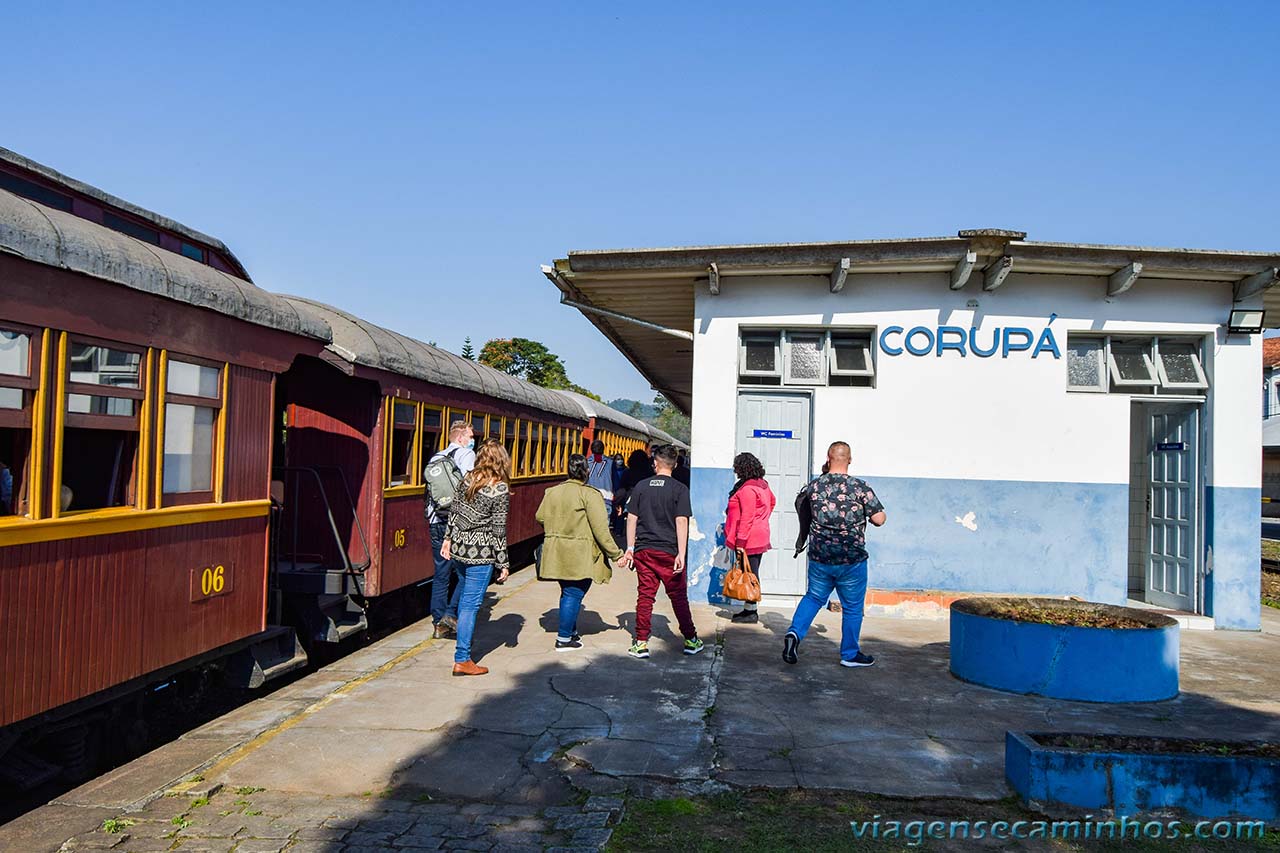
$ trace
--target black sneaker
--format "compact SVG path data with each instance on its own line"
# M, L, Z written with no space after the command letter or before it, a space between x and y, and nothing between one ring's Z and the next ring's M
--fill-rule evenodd
M575 636L568 640L560 640L558 637L555 644L555 649L557 652L578 650L584 647L578 636Z
M852 660L841 659L840 664L841 666L853 668L862 667L868 667L874 665L875 661L875 657L859 652Z
M758 610L743 610L731 616L731 621L735 623L743 623L752 624L759 622Z
M798 653L797 653L799 641L798 635L794 632L788 631L784 637L784 646L782 656L783 660L789 664L796 664L798 660Z

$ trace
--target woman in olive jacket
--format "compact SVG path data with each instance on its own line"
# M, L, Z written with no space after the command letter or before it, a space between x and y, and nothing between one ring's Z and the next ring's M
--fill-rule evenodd
M537 521L543 525L545 533L539 569L540 580L557 580L561 587L558 633L555 651L569 651L583 648L576 626L582 602L593 581L607 584L613 574L605 558L625 566L623 553L612 537L603 500L599 491L586 485L590 467L582 454L572 454L568 461L568 480L546 491L536 514Z

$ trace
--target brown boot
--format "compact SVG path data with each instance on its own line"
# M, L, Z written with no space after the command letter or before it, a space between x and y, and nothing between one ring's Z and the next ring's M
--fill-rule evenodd
M480 666L469 660L463 662L454 664L452 672L453 676L479 676L487 674L489 671L487 667Z
M447 622L436 623L433 630L433 639L453 639L456 635L455 631L449 626Z
M842 613L843 609L841 603L837 601L833 600L828 602L828 611L836 613Z

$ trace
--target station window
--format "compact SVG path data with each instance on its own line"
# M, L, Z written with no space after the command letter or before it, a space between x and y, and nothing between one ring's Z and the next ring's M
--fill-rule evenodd
M419 433L418 424L419 404L410 401L393 398L389 402L389 412L387 442L387 487L411 485L415 477L417 443Z
M1203 392L1209 385L1201 359L1201 341L1193 338L1077 335L1071 334L1067 340L1067 390L1099 393L1162 394L1181 394Z
M162 493L166 495L185 495L189 501L200 499L211 500L214 496L218 433L221 412L223 371L221 367L180 358L167 357L165 368L165 396L163 444Z
M742 331L739 344L738 365L739 384L748 385L839 386L869 387L874 385L875 369L872 343L874 331L869 329L793 329L795 330Z
M55 497L61 511L82 511L135 505L138 488L138 462L141 426L140 409L145 395L142 385L143 352L118 344L72 339L67 350L65 398L62 414L61 456L54 461L59 467L60 494Z
M29 486L31 480L33 433L33 414L39 366L33 352L34 330L0 324L0 517L31 516Z

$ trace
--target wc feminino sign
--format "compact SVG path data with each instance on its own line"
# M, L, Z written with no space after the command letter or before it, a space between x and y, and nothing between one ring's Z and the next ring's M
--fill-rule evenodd
M881 352L890 356L899 356L905 353L916 356L935 354L939 358L949 351L957 352L961 358L971 355L983 358L998 355L1007 359L1011 353L1030 351L1032 359L1049 352L1056 360L1061 357L1060 350L1050 326L1057 314L1050 316L1048 323L1038 335L1026 327L996 327L983 331L975 326L967 328L948 325L934 327L918 326L907 329L901 326L889 326L880 333L878 341Z

